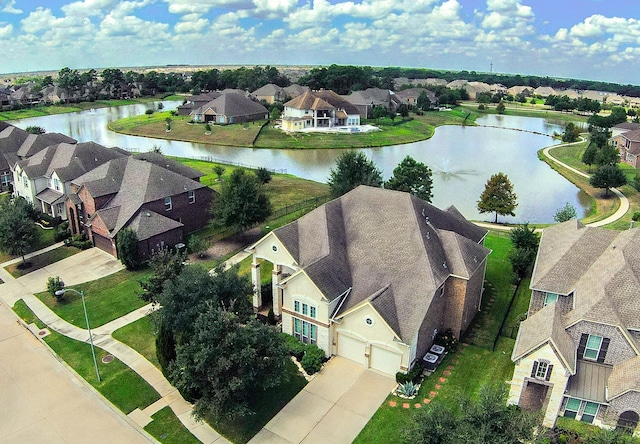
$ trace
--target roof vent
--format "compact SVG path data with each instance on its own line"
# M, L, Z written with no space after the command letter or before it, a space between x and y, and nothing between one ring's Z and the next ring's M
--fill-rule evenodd
M473 259L474 263L477 263L478 260L476 255L475 257L474 255Z
M613 250L617 247L616 246L615 244L611 246L612 251Z
M443 265L443 268L447 269L447 267L446 263L443 262L442 267Z
M430 238L430 233L428 230L426 233L426 239L429 240Z
M425 214L425 210L423 207L422 212L422 216L425 217L426 215Z
M149 217L151 217L151 213L150 212L146 212L146 216Z

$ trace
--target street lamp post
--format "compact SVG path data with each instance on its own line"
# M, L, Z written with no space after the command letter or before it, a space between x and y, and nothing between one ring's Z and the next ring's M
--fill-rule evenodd
M99 383L101 380L100 376L95 353L94 348L93 340L88 317L84 296L84 294L82 291L78 291L72 288L63 288L54 292L58 296L64 295L66 291L71 291L81 296L82 303L86 322L87 328L89 335L91 349L95 371Z

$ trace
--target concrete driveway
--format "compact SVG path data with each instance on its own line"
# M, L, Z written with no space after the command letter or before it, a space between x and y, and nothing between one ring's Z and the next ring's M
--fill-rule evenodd
M356 363L341 357L333 357L321 372L295 397L251 440L250 444L266 443L281 444L311 444L318 443L347 444L352 442L386 398L395 385L395 379L367 369Z

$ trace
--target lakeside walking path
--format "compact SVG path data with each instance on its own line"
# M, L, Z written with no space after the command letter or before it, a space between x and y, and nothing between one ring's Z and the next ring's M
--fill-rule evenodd
M628 199L621 191L616 188L611 188L611 191L620 199L620 205L614 213L606 218L598 221L586 224L586 226L593 227L599 227L607 225L620 219L629 211L630 203ZM554 145L547 147L542 150L543 155L556 164L574 173L586 178L590 178L590 175L576 169L559 160L551 155L550 150L556 148L584 142L584 139L580 141L569 143L565 143L558 145ZM499 231L509 231L514 227L486 222L473 222L477 225L490 230ZM536 229L535 232L540 232L542 229Z

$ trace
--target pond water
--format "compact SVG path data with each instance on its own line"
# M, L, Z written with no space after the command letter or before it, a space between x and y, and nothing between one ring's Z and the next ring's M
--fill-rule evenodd
M434 172L433 203L442 209L454 204L467 218L493 221L493 215L477 213L476 203L489 177L499 171L507 174L519 199L515 217L498 217L501 222L551 223L556 210L568 202L577 208L581 218L589 208L589 197L537 158L537 151L543 147L559 143L550 137L554 132L562 133L563 128L538 118L489 115L475 121L482 126L443 126L438 128L431 139L409 144L367 149L362 150L382 171L385 179L391 176L394 168L408 155L428 165ZM155 145L159 146L164 154L223 161L283 170L290 174L317 181L325 182L336 159L345 150L284 150L228 147L148 138L117 134L107 129L107 123L114 120L144 113L146 109L157 107L157 102L144 105L131 105L19 120L11 123L22 128L32 125L42 126L48 132L59 132L70 136L81 142L92 141L108 146L117 146L132 151L148 151ZM182 102L164 101L164 109L173 109Z

